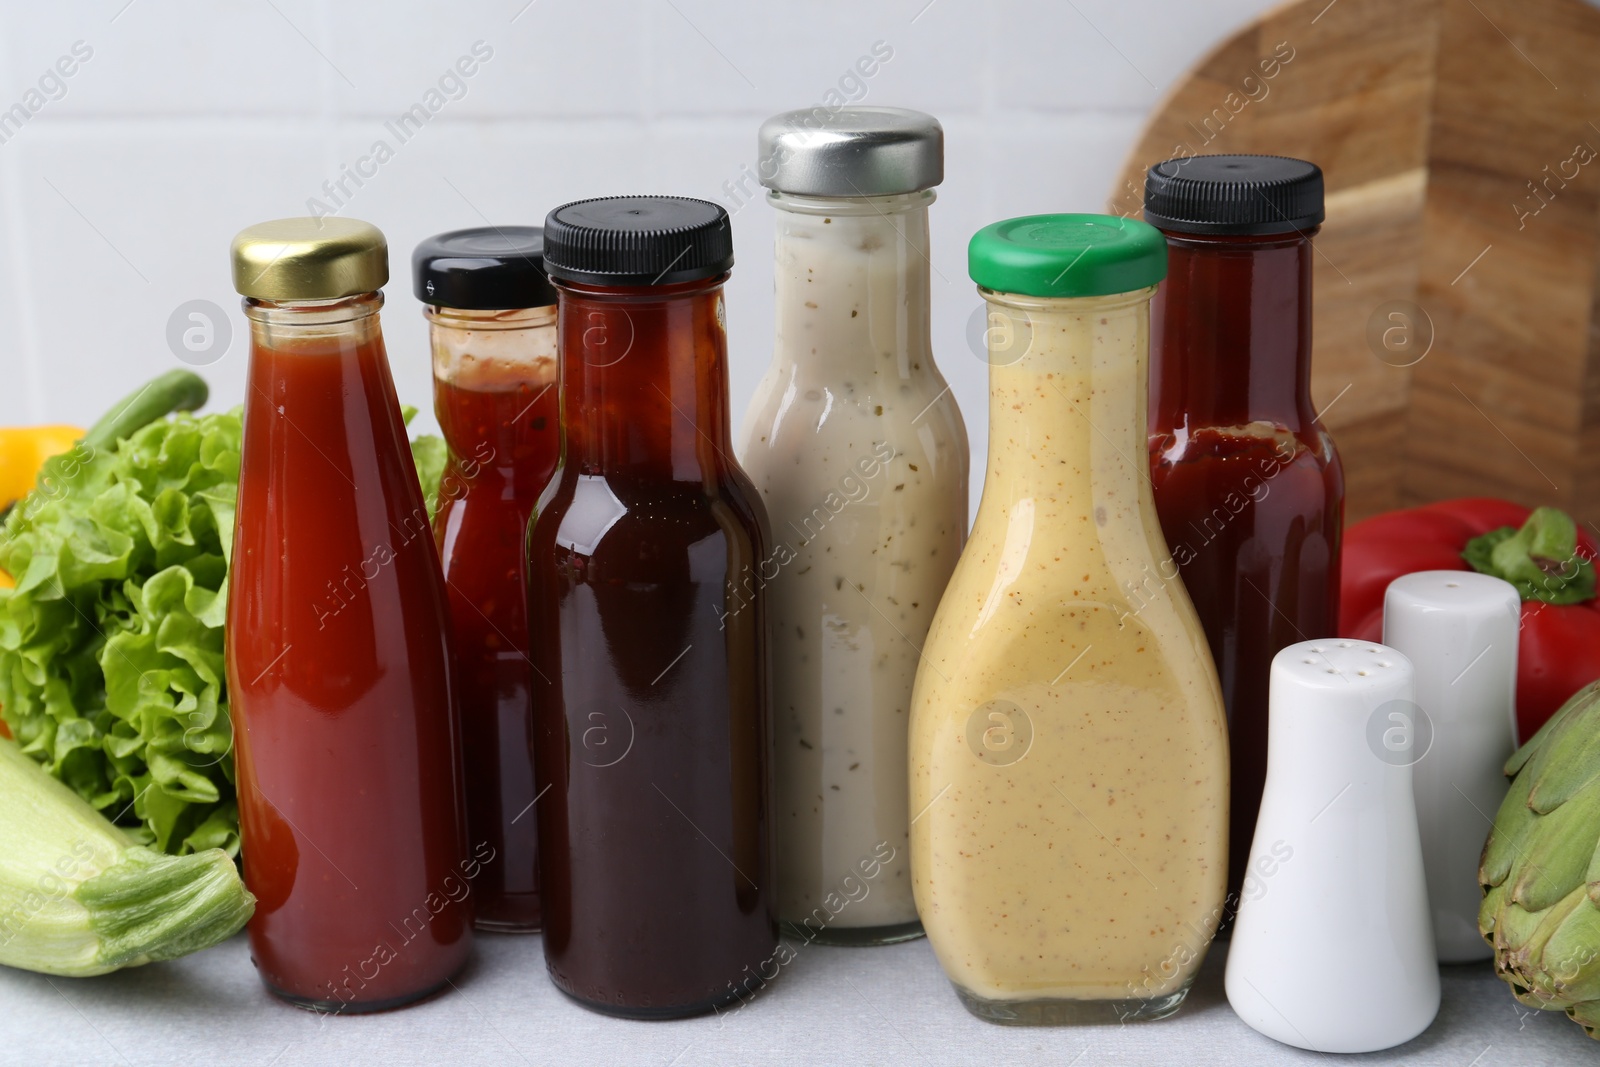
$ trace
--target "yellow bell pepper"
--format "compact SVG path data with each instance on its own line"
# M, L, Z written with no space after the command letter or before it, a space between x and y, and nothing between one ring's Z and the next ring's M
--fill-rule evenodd
M37 427L0 428L0 509L11 505L32 490L44 461L52 456L68 452L86 433L82 428L65 425L46 425Z
M71 450L84 435L83 428L65 425L47 425L35 427L0 428L0 511L11 506L34 488L38 474L45 461L51 457ZM0 570L0 587L10 587L13 583L8 575Z

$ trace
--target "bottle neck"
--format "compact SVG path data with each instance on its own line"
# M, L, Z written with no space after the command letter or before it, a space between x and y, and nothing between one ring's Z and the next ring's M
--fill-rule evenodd
M606 287L561 283L558 319L561 372L562 465L580 475L602 475L654 480L707 481L730 466L732 451L728 394L723 275L707 280L650 287Z
M1313 232L1259 237L1215 237L1168 233L1169 270L1152 304L1153 350L1151 356L1150 401L1152 433L1268 422L1296 431L1310 428L1315 415L1310 400L1310 380Z
M447 366L455 367L472 346L495 345L494 359L498 361L520 362L530 358L554 357L552 332L555 324L556 309L555 305L516 309L460 309L428 304L424 309L424 314L433 331L436 374L445 368L440 365L440 355L450 356Z
M327 352L333 355L348 346L381 343L380 310L385 302L381 291L328 300L271 301L249 298L243 299L243 308L250 323L252 348L283 352Z
M293 492L319 497L331 512L352 515L362 537L370 539L387 527L408 543L428 522L385 350L380 323L381 293L374 292L334 300L275 302L246 298L243 308L251 324L251 353L247 377L241 453L240 498L247 496L247 485L268 486L269 499L282 499L288 485L295 485Z
M928 208L936 198L932 189L915 193L876 197L807 197L778 192L768 195L776 211L775 272L776 359L831 379L879 368L887 356L897 377L908 379L931 372Z
M457 482L473 490L482 485L516 498L533 499L544 488L555 460L558 393L556 307L552 306L503 310L457 309L435 306L425 309L430 328L435 413L450 453L451 471Z
M990 371L990 422L985 504L993 491L1004 504L1029 497L1068 500L1079 510L1104 503L1116 509L1115 519L1142 521L1144 516L1132 504L1141 485L1148 486L1145 393L1151 288L1128 293L1086 298L1037 298L987 292ZM1096 521L1103 527L1108 518L1097 514Z

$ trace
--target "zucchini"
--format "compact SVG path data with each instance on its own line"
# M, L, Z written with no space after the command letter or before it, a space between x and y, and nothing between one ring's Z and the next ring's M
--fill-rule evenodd
M245 888L232 858L218 848L178 857L137 846L67 786L50 776L10 740L0 738L0 964L55 975L74 977L102 974L124 967L175 958L215 944L235 934L253 914L255 899Z

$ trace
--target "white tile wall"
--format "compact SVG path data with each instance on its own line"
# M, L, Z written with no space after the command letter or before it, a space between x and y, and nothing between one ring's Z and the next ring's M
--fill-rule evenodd
M262 117L316 114L322 106L321 61L294 29L298 25L316 41L319 0L271 0L282 16L263 3L217 3L212 0L139 0L125 7L127 0L69 1L63 3L7 5L0 9L0 38L9 58L6 107L77 41L93 54L69 80L66 95L48 104L36 118L39 126L70 116L115 116L136 119L164 116Z
M166 319L180 302L203 297L231 310L235 344L206 374L219 406L242 398L245 325L229 282L227 242L249 222L300 213L380 138L396 140L383 124L436 90L449 98L437 115L343 203L339 211L380 224L394 249L386 333L403 401L430 408L423 325L405 273L411 247L430 233L485 221L537 223L553 205L584 196L646 191L696 195L736 206L722 187L754 160L754 129L769 112L818 103L835 87L868 102L918 107L940 116L947 129L947 178L933 216L937 353L966 415L974 446L974 503L984 470L985 365L968 350L965 326L978 301L965 272L965 241L979 225L1010 215L1053 210L1099 210L1146 113L1179 74L1270 0L745 0L409 0L71 0L0 8L0 112L22 99L76 42L93 53L67 78L47 79L44 106L0 147L0 422L91 421L125 391L176 362L165 340ZM729 291L733 408L742 412L770 353L772 211L757 199L735 211L737 267ZM877 44L893 54L863 78L856 65ZM466 78L454 66L478 44L480 59Z

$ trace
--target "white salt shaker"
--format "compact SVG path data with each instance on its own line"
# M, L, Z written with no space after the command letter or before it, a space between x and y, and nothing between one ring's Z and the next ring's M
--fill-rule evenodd
M1416 701L1424 713L1418 724L1414 790L1439 961L1453 963L1490 958L1494 951L1478 932L1477 919L1481 898L1476 876L1485 837L1509 785L1501 769L1514 750L1514 693L1520 623L1520 597L1514 586L1499 578L1474 572L1430 571L1405 575L1389 585L1385 596L1384 642L1410 658L1415 676Z
M1439 1007L1440 988L1414 800L1411 768L1417 721L1412 664L1396 650L1375 643L1332 639L1298 643L1279 651L1271 666L1267 780L1226 968L1226 993L1235 1011L1253 1028L1281 1042L1314 1051L1344 1053L1377 1051L1403 1043L1427 1029Z

